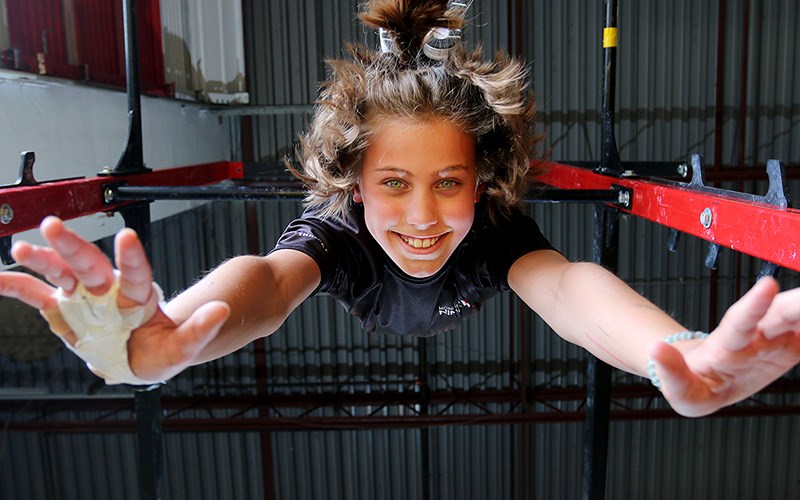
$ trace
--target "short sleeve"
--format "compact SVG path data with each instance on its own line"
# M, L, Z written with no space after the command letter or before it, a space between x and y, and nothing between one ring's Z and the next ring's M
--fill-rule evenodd
M475 240L477 244L476 249L481 256L476 258L477 262L481 262L483 270L483 285L495 287L503 292L509 290L508 279L508 273L512 265L522 256L533 251L542 250L555 250L549 240L544 236L535 220L519 212L500 219L496 223L486 222L479 230Z
M321 276L321 283L318 290L325 290L332 280L336 270L337 257L335 253L337 246L335 241L336 235L322 220L301 218L293 221L287 226L271 252L282 249L290 249L302 252L312 258L320 268Z
M363 217L359 211L351 210L345 219L319 216L312 206L300 218L293 221L288 225L272 250L291 249L304 253L312 258L320 268L321 281L316 293L330 293L334 295L347 292L351 286L366 286L374 281L379 274L383 264L383 255L381 249L369 234L363 222Z

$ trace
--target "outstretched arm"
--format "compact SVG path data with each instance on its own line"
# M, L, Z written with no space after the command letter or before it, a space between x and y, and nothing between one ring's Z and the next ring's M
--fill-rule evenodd
M539 251L523 256L512 267L508 277L511 288L563 338L585 348L601 359L625 371L648 377L647 360L653 358L664 395L676 411L687 416L701 416L748 397L779 377L800 362L800 288L780 293L774 279L763 279L727 312L708 340L684 341L667 345L663 338L686 329L607 271L596 265L587 263L571 263L554 251Z
M320 279L319 269L311 258L292 250L283 250L266 257L244 256L229 260L171 301L132 333L127 343L128 363L136 376L146 380L166 380L189 366L225 355L257 338L274 332L294 308L314 291ZM40 310L50 323L52 330L74 347L77 338L58 313L57 286L69 297L81 282L92 295L103 295L114 283L114 268L98 248L85 241L68 229L57 218L48 218L41 224L41 230L50 247L39 247L21 241L12 248L13 256L19 263L44 276L50 284L23 273L0 272L0 294L18 299ZM151 269L135 231L124 229L115 238L115 256L120 279L117 304L121 310L147 303L153 293Z

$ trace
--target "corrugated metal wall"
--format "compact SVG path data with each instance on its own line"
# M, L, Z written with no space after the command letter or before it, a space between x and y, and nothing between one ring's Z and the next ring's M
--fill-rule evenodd
M799 10L793 1L722 0L718 1L622 1L617 137L624 160L679 160L697 152L722 171L776 157L792 165L800 164L800 47L795 30ZM355 430L270 433L271 448L265 451L254 433L167 434L167 498L270 498L263 489L272 486L274 498L420 498L579 498L583 428L579 422L496 426L460 426L406 430ZM385 387L407 388L418 378L424 344L428 385L433 390L510 387L521 383L538 387L572 387L584 385L585 354L554 336L515 300L505 295L451 333L425 340L367 336L329 297L310 299L265 343L270 394L311 394L332 386L349 393ZM775 417L614 421L611 431L608 498L800 498L800 416ZM599 150L600 66L599 43L602 20L601 2L475 0L467 40L482 40L488 54L502 47L529 60L549 155L556 160L597 160ZM311 105L324 70L323 58L342 55L342 40L374 41L354 20L356 1L244 1L248 82L254 105ZM692 328L706 328L751 283L760 263L723 251L717 272L703 267L704 243L685 237L677 254L666 253L667 231L651 223L634 220L622 222L620 276ZM136 498L137 488L131 479L133 436L66 436L10 433L0 448L0 492L12 498ZM155 272L166 291L181 290L201 272L229 256L247 252L244 206L218 202L155 226ZM215 396L256 392L255 345L227 357L189 370L165 387L166 394ZM62 350L38 362L1 360L0 387L46 388L51 393L85 393L96 381L71 355ZM592 207L546 205L530 209L552 241L574 260L591 258ZM255 158L277 160L289 152L306 114L259 116L254 121ZM260 251L270 249L284 225L301 210L296 201L259 204ZM93 449L95 463L111 463L91 478L72 466L75 449ZM726 187L764 193L764 182L729 182ZM717 95L715 66L720 45L724 62ZM777 404L789 396L759 396L767 404ZM617 384L640 383L638 378L618 375ZM797 273L784 273L784 283L798 285ZM800 200L800 185L792 180L791 196ZM103 387L102 394L120 391Z
M686 1L669 2L621 2L618 88L617 137L623 161L687 160L690 154L703 154L708 167L763 166L768 158L778 158L791 165L800 164L797 104L800 99L800 45L796 40L797 8L792 2ZM785 456L800 439L798 417L660 422L622 422L613 424L609 498L749 497L764 487L777 499L798 495L797 468L782 465L774 472L775 457ZM542 149L554 159L596 161L599 157L602 3L579 1L477 1L471 9L472 24L464 37L471 42L481 39L487 54L502 48L526 59L530 65L546 142ZM437 498L578 498L583 428L578 423L503 427L491 439L512 470L496 471L497 455L479 443L490 428L433 429L443 453L430 452L430 496ZM250 73L255 102L262 105L312 104L313 82L325 76L319 60L342 55L341 38L374 44L373 35L353 23L354 2L338 2L302 2L296 9L281 1L255 5L250 23L267 23L270 29L249 34ZM703 266L706 243L685 237L675 255L666 253L667 231L653 224L637 220L622 222L620 274L640 291L693 328L703 329L716 322L724 309L751 284L760 263L724 250L714 273ZM499 386L508 381L510 354L521 349L516 331L508 329L511 316L519 328L521 309L513 300L502 299L476 321L432 341L432 363L448 376L429 381L465 390L481 373L494 372ZM521 359L531 359L530 385L582 385L585 359L581 351L551 337L538 319L527 317L535 333ZM573 259L590 259L592 208L577 206L548 206L531 209L547 235ZM255 130L256 158L273 161L287 154L306 115L259 116ZM381 464L341 447L326 450L329 464L344 461L382 471ZM761 194L767 191L763 182L727 182L724 187ZM302 446L310 457L322 452L300 435L291 435L291 448ZM403 457L419 457L415 431L408 431ZM761 435L774 449L762 452L759 440L739 440L742 430ZM427 498L424 492L404 486L401 497ZM404 480L403 458L387 461ZM274 448L276 468L282 470L281 459L285 445ZM717 94L716 59L720 50L723 63ZM783 274L786 284L797 284L797 275ZM485 490L471 482L485 480L492 486ZM791 186L793 200L800 194L796 180ZM743 485L731 485L731 478L743 477ZM773 91L763 92L764 82L772 82ZM326 329L318 341L328 345ZM374 431L356 431L352 439ZM742 48L748 38L746 65ZM304 313L314 323L315 313Z

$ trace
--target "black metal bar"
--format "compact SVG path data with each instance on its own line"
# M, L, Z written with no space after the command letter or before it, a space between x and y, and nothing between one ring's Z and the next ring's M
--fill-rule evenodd
M583 489L583 500L599 500L604 498L605 493L611 394L611 366L591 355L588 360L586 383L586 418L584 424ZM618 256L618 210L606 206L597 206L595 210L595 231L593 245L593 261L616 273Z
M126 86L128 102L128 112L129 124L126 148L113 171L104 171L105 174L117 174L138 173L144 171L143 151L141 107L141 98L139 66L138 35L136 5L136 0L123 0L123 9L124 39L126 63Z
M626 177L653 177L671 179L679 179L686 178L690 172L688 162L680 161L636 161L634 162L625 162L622 175ZM576 166L596 170L601 166L595 161L557 161L561 164Z
M260 200L304 198L307 193L300 186L292 187L262 185L256 187L242 186L135 186L119 185L113 188L113 201L143 200L233 200L256 201ZM548 188L531 191L525 199L525 203L557 203L561 202L582 203L619 202L620 189L600 190L594 190L552 189Z
M528 193L525 199L525 203L559 203L563 202L578 203L599 203L608 202L615 203L619 201L620 189L611 189L607 190L599 189L595 190L589 189L557 189L553 188Z
M589 356L587 375L586 419L584 425L584 444L582 498L586 500L602 500L605 495L610 407L611 367L593 356ZM618 2L614 0L605 0L605 22L603 50L603 83L601 137L601 162L598 172L614 175L623 175L614 132L614 122L616 75L616 37ZM616 274L618 256L618 211L607 206L596 206L595 213L594 249L593 260ZM606 41L607 31L612 37L611 44Z
M164 466L163 459L163 441L161 416L160 389L140 390L135 391L136 429L139 455L138 460L139 492L141 500L159 500L161 496Z
M419 358L419 364L417 372L416 390L421 394L421 403L419 406L419 415L424 418L429 415L430 388L428 384L429 375L428 364L428 338L418 338L417 343ZM426 427L420 427L420 462L422 477L421 492L423 500L428 500L432 497L431 485L430 430Z
M253 201L260 200L296 198L303 198L307 194L304 190L296 188L247 187L241 186L122 186L114 188L114 201L135 200L249 200Z
M609 46L605 43L605 30L617 30L617 20L618 2L614 0L605 0L605 22L603 54L602 108L601 115L601 160L599 170L605 173L616 174L621 173L620 160L615 137L614 126L614 119L616 88L616 44Z
M159 500L162 496L164 471L163 454L163 439L160 403L161 393L159 386L139 387L135 390L137 433L139 495L142 500ZM129 127L126 148L113 171L105 171L100 174L120 175L135 174L150 171L144 166L143 153L141 106L141 92L140 87L136 0L123 0L123 14L126 66ZM127 226L136 231L145 248L148 258L151 258L151 221L148 201L124 207L120 211Z

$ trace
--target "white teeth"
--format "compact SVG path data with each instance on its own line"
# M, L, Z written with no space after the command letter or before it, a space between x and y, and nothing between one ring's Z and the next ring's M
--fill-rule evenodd
M435 244L439 239L439 237L433 238L420 239L416 238L412 238L405 236L400 236L408 245L418 249L428 248Z

